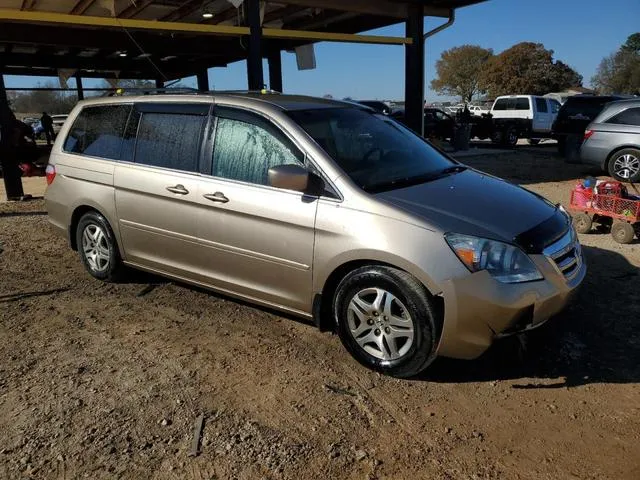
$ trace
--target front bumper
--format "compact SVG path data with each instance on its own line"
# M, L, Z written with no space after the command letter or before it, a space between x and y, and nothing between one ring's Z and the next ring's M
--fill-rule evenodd
M444 320L443 329L438 348L438 355L452 358L469 359L476 358L486 351L496 338L509 334L536 328L561 311L570 301L585 277L587 269L580 245L576 242L574 246L576 253L576 267L568 276L564 275L554 256L564 261L565 256L546 254L530 256L544 277L544 280L518 284L504 284L497 281L486 271L477 272L466 277L448 281L443 285L444 311ZM567 251L565 244L563 254Z

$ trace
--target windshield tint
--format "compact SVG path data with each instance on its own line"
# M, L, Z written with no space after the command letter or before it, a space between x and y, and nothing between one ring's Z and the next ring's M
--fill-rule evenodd
M447 169L455 164L405 127L385 116L353 108L332 108L308 110L292 111L288 114L325 150L354 182L366 191L376 192L424 182L442 175Z

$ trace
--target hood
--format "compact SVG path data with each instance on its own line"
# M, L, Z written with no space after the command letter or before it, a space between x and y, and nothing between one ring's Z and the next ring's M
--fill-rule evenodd
M528 231L554 215L557 208L541 197L518 186L497 178L474 170L469 169L436 180L413 186L379 193L376 197L424 220L444 232L453 232L504 240L513 241L519 234Z

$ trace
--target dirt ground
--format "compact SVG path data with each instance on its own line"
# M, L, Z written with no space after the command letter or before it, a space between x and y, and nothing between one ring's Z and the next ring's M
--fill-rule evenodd
M140 274L119 285L102 284L85 273L76 254L49 230L43 200L0 205L0 352L0 478L93 479L430 479L640 479L640 243L618 245L606 234L581 235L589 265L589 275L574 305L529 337L524 351L515 340L501 342L476 362L439 360L419 379L400 381L367 371L348 356L335 335L319 332L308 324L183 285ZM572 184L589 173L583 166L565 165L548 147L524 148L508 154L463 159L467 164L517 182L556 201L566 201ZM196 417L205 415L200 455L189 456Z

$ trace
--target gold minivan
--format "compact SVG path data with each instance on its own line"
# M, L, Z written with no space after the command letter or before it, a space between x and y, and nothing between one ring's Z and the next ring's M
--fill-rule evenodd
M562 309L585 276L586 268L578 241L566 211L531 192L456 162L392 119L361 105L307 97L256 92L108 97L78 103L59 134L48 165L46 201L50 222L69 242L90 274L103 281L114 281L126 274L126 266L144 270L311 319L320 327L335 329L349 352L364 365L398 377L411 377L427 367L437 355L468 359L481 355L496 338L536 328Z

